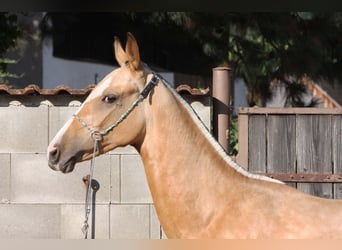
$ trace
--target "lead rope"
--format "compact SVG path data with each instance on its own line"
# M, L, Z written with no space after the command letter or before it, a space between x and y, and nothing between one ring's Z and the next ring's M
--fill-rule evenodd
M85 219L82 227L82 231L84 235L84 239L87 239L88 235L89 224L88 223L89 216L91 209L91 198L90 200L91 192L91 186L94 169L95 163L95 155L98 149L98 145L99 143L102 139L102 135L97 131L93 131L91 135L94 141L93 157L92 158L90 164L90 169L88 177L87 190L86 194L85 207Z

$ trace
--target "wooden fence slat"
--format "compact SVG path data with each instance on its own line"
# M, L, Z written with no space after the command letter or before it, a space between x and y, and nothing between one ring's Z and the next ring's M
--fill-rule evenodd
M297 115L296 131L297 171L299 173L332 173L332 169L331 162L332 162L331 133L331 115ZM308 184L298 183L297 188L305 192L318 196L329 198L333 198L332 188L332 184Z
M251 115L249 119L249 133L248 131L249 137L248 145L249 153L249 162L248 160L249 171L254 172L266 172L266 138L265 134L266 126L266 115Z
M296 119L295 115L289 115L285 116L281 115L269 115L267 119L267 173L296 173L296 152L295 148L296 142ZM296 184L288 184L296 188Z
M338 174L342 173L342 116L340 115L335 115L333 116L332 117L332 143L333 151L332 149L333 159L333 173ZM337 199L342 199L342 184L334 184L334 198Z
M342 174L342 109L316 108L239 108L239 116L244 115L244 120L248 120L248 126L242 126L238 133L243 133L248 134L248 139L245 138L240 146L248 148L248 155L249 171L281 178L286 179L288 174L292 179L287 183L297 183L297 188L305 192L318 196L329 198L342 199L342 184L340 179ZM295 119L295 126L292 119ZM302 179L295 181L300 177Z
M239 147L238 150L238 154L236 158L237 163L241 166L247 170L248 170L248 151L249 153L248 146L248 123L249 118L247 114L239 114L238 119L238 131L242 131L238 133L238 143Z
M291 114L296 115L300 114L302 115L306 114L315 115L320 115L324 114L331 115L331 114L340 115L342 114L342 109L340 108L301 108L303 107L297 108L266 108L246 107L242 107L244 108L239 108L239 114L247 114L252 115L250 114L258 115L256 114L263 115L272 115L270 114L282 115Z
M263 175L286 182L290 182L315 183L342 183L342 174L308 174L288 173L269 173Z

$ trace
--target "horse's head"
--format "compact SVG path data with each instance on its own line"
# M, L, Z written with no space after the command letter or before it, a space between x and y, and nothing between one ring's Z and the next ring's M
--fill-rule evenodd
M123 49L117 37L115 37L114 45L115 55L120 67L107 75L95 88L84 102L80 108L60 130L49 144L48 149L48 159L49 165L52 169L61 171L65 173L70 172L74 169L75 163L82 161L91 159L93 155L94 142L92 132L95 131L102 133L99 144L100 150L95 154L101 154L109 151L119 146L124 146L129 144L138 146L144 136L145 128L145 124L144 109L142 104L137 102L141 92L144 88L146 82L150 80L141 62L137 43L134 37L128 32L125 52ZM132 107L133 102L137 104ZM115 128L111 128L114 124Z

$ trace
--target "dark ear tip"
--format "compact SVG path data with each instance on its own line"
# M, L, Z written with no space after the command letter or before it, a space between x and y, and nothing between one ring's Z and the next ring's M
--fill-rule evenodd
M135 38L131 32L127 32L127 37L132 38L134 41L135 39Z

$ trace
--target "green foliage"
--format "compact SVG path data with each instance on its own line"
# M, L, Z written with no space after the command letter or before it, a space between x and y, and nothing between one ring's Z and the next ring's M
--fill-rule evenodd
M262 102L270 97L269 82L273 79L278 79L287 84L289 98L288 103L292 105L303 105L300 101L296 100L305 89L299 79L305 74L314 79L321 77L342 80L342 22L342 13L336 12L319 13L307 12L241 13L169 12L155 12L142 14L136 13L130 14L135 18L140 17L148 23L155 26L176 26L184 32L190 35L200 43L204 54L213 59L216 65L228 65L232 67L236 76L243 76L248 88L248 99L250 106L258 105L263 106ZM291 93L296 93L296 97L292 98ZM291 81L288 80L291 75Z
M21 78L23 75L12 74L4 70L0 70L0 83L2 80L2 83L8 83L7 80L4 79L8 78ZM6 66L9 64L14 64L18 62L15 60L10 59L6 58L0 58L0 65L2 64Z
M229 137L229 155L234 156L236 156L238 153L238 121L237 117L232 117L231 122L230 120Z
M258 105L262 106L259 100L264 100L270 97L268 82L272 79L279 79L287 85L288 103L292 106L302 106L303 104L299 97L306 91L305 86L300 82L299 78L305 74L315 78L322 76L327 77L331 79L338 78L342 79L341 75L335 64L341 61L342 57L342 51L336 51L341 45L341 40L342 30L336 21L341 14L335 16L331 13L316 14L312 13L255 13L241 17L245 25L241 25L241 21L231 24L229 43L228 61L234 66L236 74L243 76L248 85L249 93L248 99L251 106ZM289 80L289 76L295 79ZM331 60L332 56L336 60Z
M18 25L18 20L16 14L4 13L0 13L0 83L8 83L8 78L17 78L21 77L21 76L7 72L7 65L10 64L17 63L17 61L6 58L4 58L4 53L10 48L15 47L17 39L21 37L23 33L22 32Z
M264 12L241 13L223 12L135 12L96 14L92 13L90 19L88 14L62 14L50 13L51 17L43 20L57 20L56 25L52 25L55 45L68 33L68 25L78 27L75 23L88 22L86 26L102 27L103 22L117 24L113 26L106 26L118 33L125 34L128 30L143 38L139 44L147 50L141 50L142 56L150 66L156 66L181 73L200 74L207 77L211 75L211 68L219 66L230 66L234 73L233 77L243 77L248 87L247 98L250 106L264 106L264 101L271 97L270 86L270 81L276 79L286 84L288 98L287 105L304 105L304 101L298 100L306 90L300 79L304 74L316 81L321 77L342 82L342 12ZM87 34L89 28L85 28ZM104 21L95 22L100 19Z

